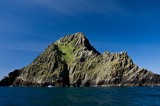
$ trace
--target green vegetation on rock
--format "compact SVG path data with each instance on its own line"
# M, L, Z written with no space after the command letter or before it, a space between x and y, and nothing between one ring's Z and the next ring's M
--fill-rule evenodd
M63 43L63 44L56 42L57 43L53 43L58 47L58 49L61 53L62 57L62 61L63 60L68 63L71 64L69 63L73 62L74 58L74 54L73 53L74 47L72 43Z

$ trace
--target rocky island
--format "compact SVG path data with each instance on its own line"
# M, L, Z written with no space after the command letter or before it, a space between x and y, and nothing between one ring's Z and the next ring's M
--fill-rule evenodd
M138 67L127 54L127 52L113 53L107 51L101 54L90 44L88 40L82 32L77 33L65 36L57 41L53 43L46 48L43 53L38 56L31 64L19 70L16 70L8 74L9 75L0 81L0 86L46 86L50 85L58 87L93 87L104 86L102 87L109 86L160 86L160 75L152 73L146 69Z

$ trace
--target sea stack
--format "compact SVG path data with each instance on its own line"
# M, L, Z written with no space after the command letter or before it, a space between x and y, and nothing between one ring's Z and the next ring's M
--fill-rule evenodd
M101 86L105 87L110 86L160 86L160 75L151 72L144 68L140 68L134 64L132 60L127 54L127 52L114 53L108 52L100 53L90 44L88 40L83 33L79 32L77 33L65 36L48 46L32 63L25 67L19 70L16 70L12 72L6 77L0 81L0 86L46 86L50 85L58 87L97 87Z

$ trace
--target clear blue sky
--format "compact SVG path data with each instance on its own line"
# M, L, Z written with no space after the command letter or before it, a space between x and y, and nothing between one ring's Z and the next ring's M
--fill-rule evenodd
M102 52L107 51L116 52L127 51L129 55L133 60L137 64L141 67L143 67L160 74L160 0L1 0L0 3L0 77L7 75L8 72L21 68L29 64L50 44L65 35L70 34L77 32L84 32L91 43L98 51Z

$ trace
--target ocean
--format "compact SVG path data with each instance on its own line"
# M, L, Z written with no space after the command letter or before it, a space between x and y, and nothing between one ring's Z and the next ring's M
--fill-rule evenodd
M160 106L160 87L116 87L96 88L68 88L56 88L26 87L0 87L0 106Z

